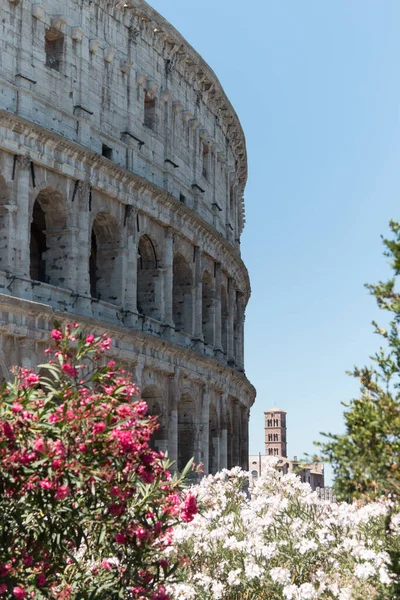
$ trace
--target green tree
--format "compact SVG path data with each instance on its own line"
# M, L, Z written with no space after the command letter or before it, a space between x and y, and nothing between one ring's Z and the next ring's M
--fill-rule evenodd
M394 239L382 238L385 249L384 255L389 257L393 275L388 281L366 286L369 291L376 299L379 308L390 313L389 324L386 330L373 321L374 330L382 339L382 346L372 358L373 362L371 366L362 368L355 367L350 374L360 381L360 396L349 403L344 403L347 409L344 415L346 431L341 435L324 434L329 440L320 444L322 456L332 464L335 477L335 487L337 495L340 499L373 499L383 495L391 495L395 497L400 496L400 471L399 467L400 435L400 292L398 281L400 273L400 224L391 220L390 227Z

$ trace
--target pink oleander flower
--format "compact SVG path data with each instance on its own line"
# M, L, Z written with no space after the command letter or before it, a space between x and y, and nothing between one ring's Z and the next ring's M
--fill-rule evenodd
M68 362L62 365L62 369L65 373L71 377L76 377L78 376L78 372L76 368L73 367L71 363Z
M6 584L0 584L0 594L3 594L8 591L8 588Z
M92 429L92 433L95 435L102 433L105 429L106 428L106 424L103 422L99 422L94 425Z
M44 479L39 481L39 486L43 489L48 490L52 489L52 482L47 479Z
M36 438L35 441L33 448L36 452L43 453L47 452L46 451L46 448L44 440L41 438Z
M37 384L39 383L40 379L38 375L33 373L32 373L28 375L25 380L27 386L29 387L33 387Z
M70 487L66 485L61 485L57 490L54 496L55 499L59 500L63 500L70 495L71 491Z
M64 337L63 336L62 332L56 329L53 329L50 334L53 340L59 341L60 340Z
M2 430L5 437L9 439L14 439L14 431L12 425L6 421L5 420L2 424Z
M15 414L16 413L23 411L23 405L19 402L14 402L12 406L12 410Z
M13 594L16 599L17 597L17 600L23 600L26 598L27 594L24 588L20 586L17 586L13 588Z
M111 570L112 568L112 566L109 561L105 560L101 562L101 566L105 569L107 570Z
M189 492L186 497L184 503L181 515L183 521L190 522L194 519L194 515L198 513L198 508L196 499L193 494Z
M28 555L23 558L23 564L28 567L33 565L33 557L30 555Z
M88 334L86 338L86 343L88 344L92 344L95 340L95 336L92 334Z
M117 533L115 536L115 541L119 544L125 544L127 539L126 535L121 533Z

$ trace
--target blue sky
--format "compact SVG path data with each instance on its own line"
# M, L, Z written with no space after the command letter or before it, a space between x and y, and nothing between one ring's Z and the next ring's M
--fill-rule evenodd
M389 218L400 218L400 2L393 0L249 0L246 4L238 0L150 0L151 4L177 28L214 69L239 115L248 143L249 179L245 194L247 223L242 240L242 256L250 271L252 294L246 317L246 373L259 392L250 420L250 453L263 452L263 411L275 405L288 411L288 450L290 456L311 452L320 431L341 432L343 425L341 402L357 395L357 383L344 373L355 364L363 365L380 344L369 323L380 314L362 284L384 278L388 273L379 235L387 232Z

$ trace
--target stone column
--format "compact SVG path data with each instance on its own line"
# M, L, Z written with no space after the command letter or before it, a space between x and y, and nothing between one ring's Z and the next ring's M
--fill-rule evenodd
M192 296L194 320L194 341L198 344L197 349L203 349L202 318L202 282L203 260L203 253L198 245L195 250L195 265L194 286Z
M134 327L137 322L137 279L138 257L138 248L139 236L137 230L137 212L133 207L129 207L125 225L127 228L127 251L125 271L124 307L127 313L123 321L125 325Z
M248 465L249 447L249 439L248 435L249 421L249 412L250 412L248 408L243 406L241 409L242 433L242 440L241 451L242 449L241 458L241 466L244 470L248 470L249 464Z
M232 366L235 362L234 332L234 326L236 306L236 292L233 279L229 277L228 284L228 310L227 337L227 356L228 364Z
M169 413L168 426L168 451L169 457L174 463L171 470L176 472L178 455L178 405L180 393L179 378L179 371L177 370L169 376L168 397L168 409Z
M228 393L224 392L221 396L220 407L220 423L221 435L219 449L219 470L227 467L227 449L228 451L227 442L227 415Z
M245 316L244 311L245 311L243 294L239 292L237 299L237 337L236 360L237 366L239 370L244 371L244 324Z
M165 228L165 235L164 258L164 275L163 296L162 319L164 323L169 325L169 329L174 327L173 318L173 266L174 244L174 233L172 228Z
M216 271L215 272L214 309L215 313L214 322L214 345L216 354L223 355L222 340L222 324L221 303L221 299L222 271L220 263L216 263L215 267Z
M90 285L89 267L91 247L91 237L89 213L89 206L90 184L86 181L80 181L77 185L77 191L75 201L78 205L72 207L73 215L75 212L71 256L76 265L76 276L74 290L77 295L77 303L78 311L83 314L91 315L91 303L90 298L91 294Z
M15 193L17 209L14 222L15 226L13 238L13 245L15 249L14 260L14 275L22 280L16 280L12 287L12 293L19 296L30 300L32 296L32 289L30 284L22 279L30 279L30 237L31 215L30 198L31 160L29 156L19 156L16 163L15 186Z
M137 359L136 365L135 368L135 382L141 390L142 384L142 379L143 371L145 364L145 358L143 355L139 355Z
M206 475L209 473L209 429L210 395L210 384L208 380L204 385L202 391L202 396L200 406L200 421L199 432L200 460L204 466L204 471Z

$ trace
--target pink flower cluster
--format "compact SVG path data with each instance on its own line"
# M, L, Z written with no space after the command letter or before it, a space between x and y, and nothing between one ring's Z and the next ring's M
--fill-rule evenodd
M51 373L58 372L58 386L55 394L41 385L41 376L26 368L18 371L15 385L9 385L2 397L0 405L0 482L6 499L21 511L20 519L33 524L44 506L54 518L48 520L48 530L35 542L34 529L16 530L9 538L6 559L0 565L0 595L7 593L18 599L28 597L27 588L46 589L48 597L62 600L76 597L74 586L60 585L60 574L70 562L71 553L79 551L79 531L86 536L88 530L102 533L102 545L108 549L108 556L118 555L120 567L100 558L102 547L93 549L99 553L99 566L92 569L93 582L107 571L116 572L123 582L127 572L139 573L136 583L131 589L132 597L154 600L169 600L164 588L158 580L165 566L157 567L154 561L154 548L161 549L169 544L172 524L180 520L191 521L197 511L196 499L190 493L181 501L180 482L172 478L162 453L154 451L149 444L158 423L154 417L146 418L147 406L139 397L139 391L128 375L111 360L102 367L104 353L111 351L112 341L107 335L83 334L75 323L53 329L50 335L56 348L45 351L50 357ZM145 485L151 485L151 493L142 508L129 509L138 506ZM135 560L134 567L125 565L124 560ZM63 540L55 551L54 540ZM90 513L90 525L83 517ZM29 515L23 510L34 510Z

